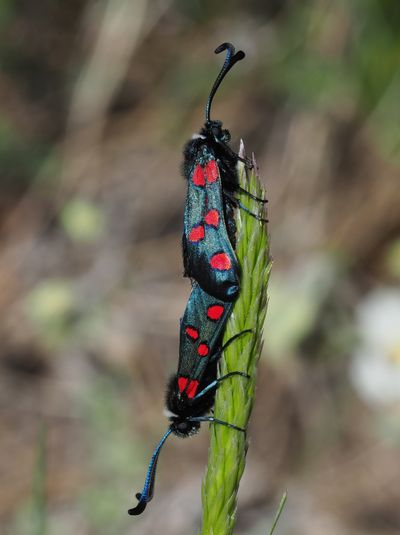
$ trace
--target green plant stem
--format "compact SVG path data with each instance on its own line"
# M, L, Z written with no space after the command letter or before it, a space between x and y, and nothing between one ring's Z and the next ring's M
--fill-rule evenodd
M39 535L45 535L46 531L47 510L45 485L46 475L46 446L47 428L45 423L41 423L38 433L36 460L34 468L33 477L32 502L32 534Z
M284 492L280 501L280 503L276 514L274 520L273 524L269 533L269 535L273 535L273 533L274 533L286 503L287 499L287 492Z
M235 376L221 383L216 394L215 409L215 417L247 429L255 394L256 367L262 349L262 334L267 305L267 287L271 266L267 226L241 209L236 209L237 236L236 253L242 271L240 293L235 305L224 335L224 343L236 334L250 328L253 333L245 334L233 342L225 351L220 363L220 375L235 371L242 371L250 374L250 379ZM244 470L247 447L246 434L220 425L212 425L208 464L202 488L203 517L201 535L230 535L234 529L238 487ZM242 188L261 198L266 198L260 184L258 171L254 160L253 170L246 170L242 163L238 164L239 181ZM261 203L252 199L246 194L236 195L242 204L253 213L265 218L265 210ZM240 154L244 156L244 148L242 144Z

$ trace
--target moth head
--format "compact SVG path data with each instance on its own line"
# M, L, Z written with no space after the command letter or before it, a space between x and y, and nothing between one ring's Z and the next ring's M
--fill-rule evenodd
M200 426L200 422L195 421L195 422L188 420L190 419L175 417L171 417L170 420L171 423L170 426L171 431L177 436L181 438L185 438L191 436L199 432Z
M206 121L204 128L200 134L211 136L212 138L226 143L230 141L231 137L229 130L222 128L222 122L218 120Z
M231 135L228 129L222 129L222 135L221 140L226 143L228 143L231 139Z

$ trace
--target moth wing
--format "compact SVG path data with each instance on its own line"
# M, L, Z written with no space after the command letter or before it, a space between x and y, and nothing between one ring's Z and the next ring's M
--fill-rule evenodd
M188 174L188 188L185 208L183 244L185 275L195 279L204 291L213 296L224 301L233 301L237 296L239 289L239 269L235 253L228 235L225 217L221 178L217 160L213 158L204 163L200 163L200 158L196 158L192 170Z
M178 372L178 384L181 391L186 390L188 397L194 397L211 358L215 354L219 347L226 322L231 312L233 304L228 302L223 302L207 294L197 283L194 283L180 327L180 342Z

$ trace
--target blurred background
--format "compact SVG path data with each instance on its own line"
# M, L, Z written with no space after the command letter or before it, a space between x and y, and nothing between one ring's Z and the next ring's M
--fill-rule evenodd
M3 0L0 5L0 241L0 309L1 313L0 382L0 523L4 534L195 534L200 521L200 490L210 436L206 425L198 436L185 441L171 437L160 457L155 498L142 518L130 518L126 512L143 483L149 457L168 424L163 412L165 381L178 363L178 323L190 291L189 280L183 279L180 240L186 186L180 174L181 146L204 123L204 103L223 59L212 52L224 40L246 51L247 57L234 68L214 100L213 115L230 128L236 150L241 137L257 158L267 193L274 265L256 401L251 424L247 469L239 494L237 534L267 534L282 492L287 488L290 497L277 533L303 535L389 535L400 534L400 103L400 4L398 0L263 0L216 2L209 0L72 0L68 2Z

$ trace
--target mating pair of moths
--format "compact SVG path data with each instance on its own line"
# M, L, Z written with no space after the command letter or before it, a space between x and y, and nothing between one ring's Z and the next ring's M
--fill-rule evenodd
M233 336L225 345L221 346L223 332L240 288L240 270L235 253L235 232L234 208L240 207L248 212L235 197L234 193L240 191L261 202L267 202L254 196L240 187L237 174L237 162L242 159L229 147L230 135L228 130L222 128L222 122L210 119L210 110L214 95L223 79L234 64L246 56L241 50L236 53L232 43L223 43L214 52L219 53L226 50L226 59L210 93L205 110L206 122L202 130L185 145L184 152L183 173L188 183L188 187L184 218L183 251L185 276L192 279L192 291L183 317L180 324L180 342L178 372L171 377L167 387L166 407L170 424L167 431L155 449L151 459L142 492L136 494L138 504L127 512L131 515L140 515L153 496L157 462L162 446L171 433L181 437L188 437L198 432L201 421L213 422L244 432L244 430L230 423L221 421L208 414L213 407L216 389L219 383L229 377L236 375L248 377L246 373L238 371L230 373L217 379L218 361L225 348L239 336L251 331L246 330ZM250 214L262 221L266 221L255 214Z

